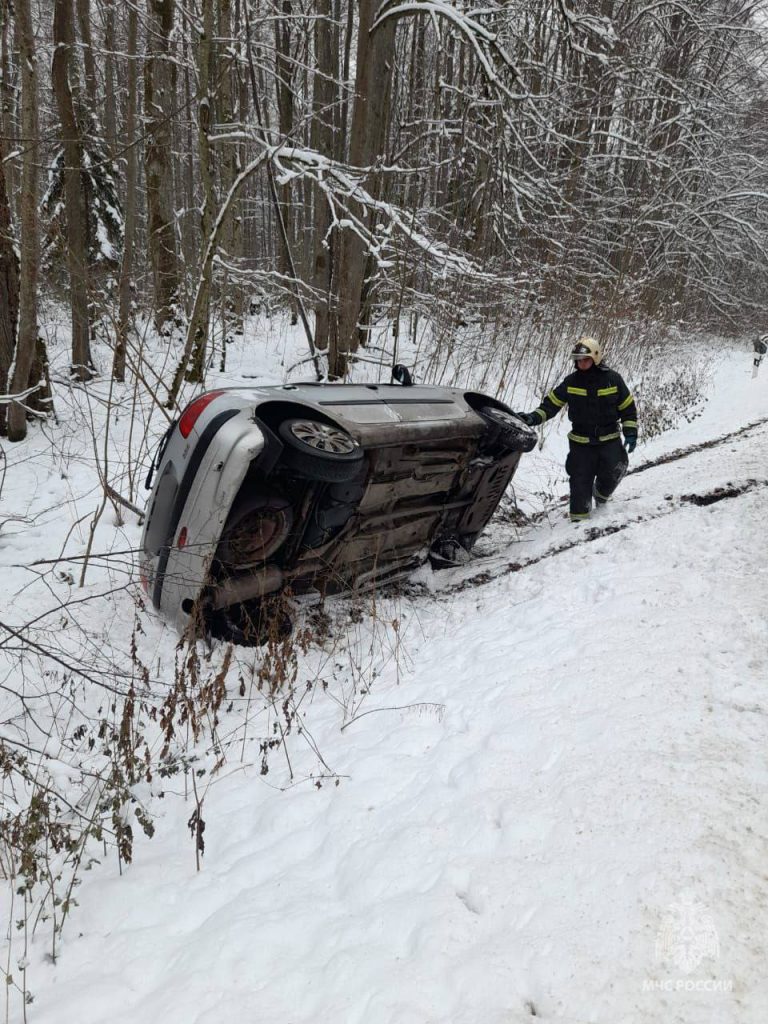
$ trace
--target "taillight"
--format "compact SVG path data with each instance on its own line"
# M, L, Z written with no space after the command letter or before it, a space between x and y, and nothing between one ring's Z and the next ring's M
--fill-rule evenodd
M142 588L149 595L150 586L152 579L152 575L150 563L148 560L142 560L139 569L139 576Z
M221 390L206 393L197 398L186 408L179 421L179 429L182 437L187 438L201 414L209 404L223 393Z
M177 545L180 550L185 547L187 542L187 538L188 534L186 526L183 526L180 531L178 536Z

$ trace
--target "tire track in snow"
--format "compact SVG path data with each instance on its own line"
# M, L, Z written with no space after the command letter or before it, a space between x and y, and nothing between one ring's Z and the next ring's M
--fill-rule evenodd
M599 527L590 527L573 539L549 549L534 557L516 562L511 561L499 567L481 570L456 583L430 588L417 583L409 585L406 592L414 596L425 596L429 594L455 594L474 587L482 586L504 576L523 570L543 560L560 554L586 542L591 542L624 530L633 525L663 517L681 509L687 504L704 506L732 497L737 497L754 489L768 487L768 480L749 479L742 485L730 484L704 492L666 497L668 507L660 507L656 513L635 516L620 523ZM628 470L627 476L674 462L730 442L768 424L768 417L763 417L727 434L680 448ZM527 522L531 525L548 518L567 502L567 496L530 517ZM481 567L483 562L496 560L499 555L488 555L478 559L476 565Z
M736 430L703 442L698 442L682 448L677 449L629 469L625 475L626 478L653 468L671 463L730 442L768 423L768 416L754 421ZM527 525L546 520L569 500L567 495L532 515L527 517L521 514L519 525Z
M768 423L768 417L764 417L742 427L737 430L710 440L696 443L680 449L676 449L671 452L644 463L628 471L626 477L652 468L685 458L693 454L725 444L755 429Z
M622 531L634 525L659 519L678 511L690 504L704 506L743 495L754 490L768 488L768 479L750 479L741 484L730 484L700 493L693 493L667 497L668 507L627 519L623 522L599 527L590 527L573 538L534 557L517 562L510 562L492 569L482 570L455 583L431 588L418 584L410 584L404 589L407 596L440 596L456 594L472 588L483 586L505 576L524 570L543 561L589 542L595 541ZM478 560L478 564L498 556L486 556ZM713 447L710 442L702 447Z

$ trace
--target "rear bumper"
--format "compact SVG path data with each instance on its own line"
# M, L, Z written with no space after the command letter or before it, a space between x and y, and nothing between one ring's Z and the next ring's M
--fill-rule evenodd
M217 424L202 452L197 447L184 475L167 541L154 561L154 579L152 585L153 605L168 619L175 622L181 632L185 629L196 601L207 580L209 569L219 543L223 527L233 502L253 461L258 458L265 448L265 436L258 425L242 416L234 415Z

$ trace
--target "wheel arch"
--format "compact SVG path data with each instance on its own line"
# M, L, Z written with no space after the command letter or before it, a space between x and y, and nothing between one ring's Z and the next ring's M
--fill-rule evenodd
M509 406L497 399L482 393L472 391L468 391L463 393L464 400L471 409L476 412L483 407L493 407L514 415L514 410Z
M321 421L349 432L347 425L340 422L335 418L311 405L279 399L267 401L257 406L255 412L256 417L263 422L271 429L276 432L279 426L284 420L293 418L310 419Z

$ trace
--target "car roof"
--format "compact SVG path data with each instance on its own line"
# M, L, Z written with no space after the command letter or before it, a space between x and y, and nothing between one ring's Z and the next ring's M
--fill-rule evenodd
M285 396L291 400L305 400L311 403L320 404L330 401L334 404L341 400L377 401L378 400L407 399L411 401L433 401L438 396L450 401L463 394L460 390L434 385L418 385L404 386L399 384L379 383L346 383L297 382L280 385L241 386L223 389L226 394L234 394L249 401L272 400Z
M317 383L311 381L281 385L257 387L237 387L224 390L216 405L230 401L233 405L258 407L271 403L292 403L331 418L349 429L366 432L376 429L376 424L393 423L408 424L471 421L476 420L461 390L429 385Z

